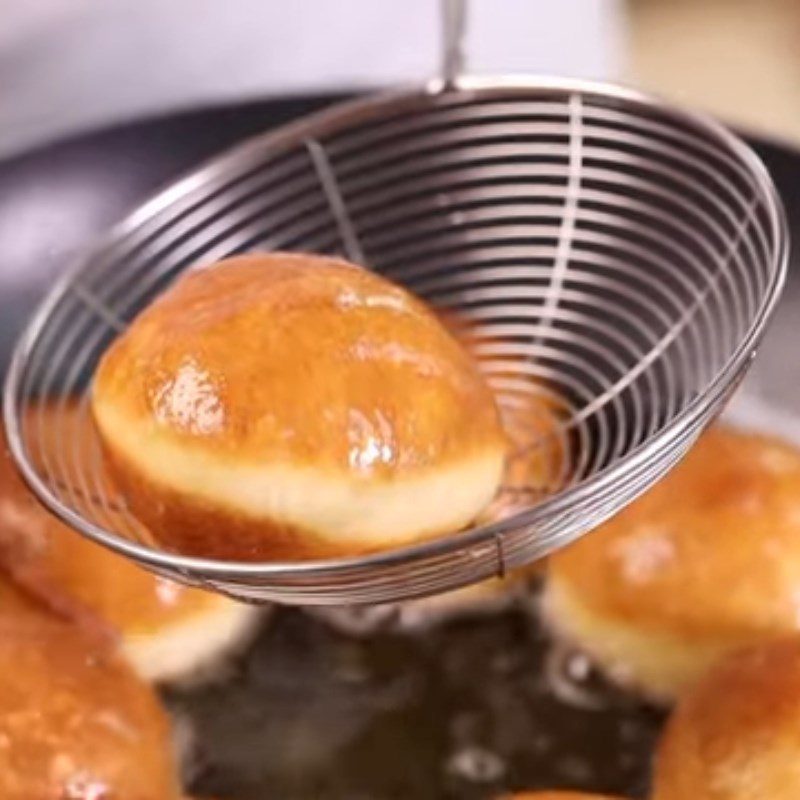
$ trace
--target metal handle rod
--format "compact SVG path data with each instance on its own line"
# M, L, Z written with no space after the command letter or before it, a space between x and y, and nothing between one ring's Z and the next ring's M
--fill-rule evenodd
M445 88L453 87L459 75L463 73L465 64L465 54L464 45L466 30L467 4L466 0L441 0L441 10L443 37L442 78Z

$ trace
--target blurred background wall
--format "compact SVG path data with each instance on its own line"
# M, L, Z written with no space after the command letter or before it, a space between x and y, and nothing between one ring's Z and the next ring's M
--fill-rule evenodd
M439 0L93 0L0 0L0 157L64 134L170 109L297 92L340 91L429 78L439 68ZM706 109L747 130L800 143L800 0L471 0L468 51L471 72L540 72L625 81L659 92L685 104Z
M431 77L439 67L439 0L113 0L0 0L0 155L26 148L37 142L90 127L163 110L258 96L367 87ZM469 27L470 71L483 72L527 71L610 78L620 75L623 34L622 0L471 0Z
M625 62L624 73L627 80L663 94L684 104L705 109L742 128L766 136L800 142L800 0L627 0L623 13L626 24L625 52L620 58Z

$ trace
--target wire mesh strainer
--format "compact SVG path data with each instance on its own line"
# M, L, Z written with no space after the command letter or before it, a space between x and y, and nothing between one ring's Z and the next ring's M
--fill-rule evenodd
M460 60L456 39L447 50L445 78L416 91L396 92L344 104L249 141L168 189L124 221L51 292L18 344L5 386L4 415L11 450L27 482L50 510L79 531L158 572L246 599L323 604L386 602L455 588L538 558L595 526L640 494L680 459L743 376L778 296L785 270L787 234L780 205L767 173L751 151L721 126L620 88L560 80L454 77ZM88 384L100 354L133 317L187 267L257 248L339 253L379 271L469 323L471 345L504 410L511 411L532 400L553 410L557 423L552 436L533 436L514 457L558 445L544 484L512 487L516 509L506 518L422 545L368 557L322 562L251 564L185 558L160 550L126 508L106 473L87 403Z

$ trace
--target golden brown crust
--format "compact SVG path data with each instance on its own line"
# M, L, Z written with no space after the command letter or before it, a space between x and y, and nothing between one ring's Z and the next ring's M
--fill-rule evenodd
M657 754L653 800L796 800L800 793L800 639L792 638L754 647L735 654L714 667L683 699L669 721Z
M621 800L621 798L614 798L610 796L568 791L537 791L535 792L521 792L501 798L501 800Z
M180 795L171 749L168 721L154 694L134 676L129 667L109 648L102 648L79 629L27 613L13 618L5 614L0 619L0 748L0 796L7 800L29 800L33 798L102 797L112 800L170 800Z
M44 510L35 500L17 473L5 449L3 435L0 431L0 569L26 594L46 605L60 616L98 627L98 619L107 622L123 636L156 633L229 601L211 593L189 588L153 575L124 558L81 537ZM79 417L77 405L71 404L57 412L59 421L65 425L78 425ZM55 408L40 406L34 413L43 417L42 431L53 430Z
M452 461L488 446L497 447L500 434L493 398L467 354L422 303L377 275L335 259L301 254L244 255L184 276L149 307L103 356L94 382L95 402L109 403L133 420L143 420L174 441L244 463L259 463L266 457L286 463L326 467L346 473L362 472L374 478L389 477Z
M314 256L274 254L242 256L184 276L134 322L104 355L95 378L93 408L113 472L132 510L163 545L182 554L234 560L288 560L358 555L418 542L469 524L496 492L507 444L492 395L470 356L424 305L403 290L372 273L338 260Z
M718 427L706 433L680 465L653 489L605 525L550 559L549 568L554 585L562 585L594 615L638 629L643 633L668 633L689 643L713 640L733 643L771 637L800 629L800 455L794 448L774 439Z
M499 408L501 423L510 445L502 485L514 491L507 493L503 503L512 513L534 502L536 498L558 489L562 475L568 470L570 454L566 435L559 429L567 419L563 401L555 395L545 380L533 372L530 357L523 348L515 347L515 339L496 335L489 335L474 324L451 312L436 311L442 320L471 354L479 361L481 356L499 358L504 367L492 370L492 379L501 387Z
M566 471L569 455L566 441L557 428L561 422L558 406L543 394L532 394L521 399L514 405L501 410L502 424L510 444L509 454L505 462L501 490L489 506L485 508L476 521L481 524L488 524L499 521L526 509L557 489L561 475Z

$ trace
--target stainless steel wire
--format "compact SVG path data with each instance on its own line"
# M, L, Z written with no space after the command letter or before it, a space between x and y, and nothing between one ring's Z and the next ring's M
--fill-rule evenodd
M447 82L348 103L250 141L198 170L139 209L81 261L45 300L18 345L5 385L4 416L11 449L27 481L48 508L80 532L158 572L249 600L316 604L383 603L455 588L543 556L590 530L646 489L678 460L721 407L747 368L777 299L785 271L787 236L781 206L762 164L738 139L709 120L670 109L637 93L612 87L560 80L459 78L453 73ZM363 558L323 562L253 564L207 561L162 551L133 517L107 474L86 400L98 356L133 317L183 271L235 253L263 248L343 254L402 283L466 327L465 342L475 354L506 416L521 432L511 462L540 458L535 482L518 475L506 483L506 513L428 544ZM548 425L525 429L525 415L533 408L549 413Z

